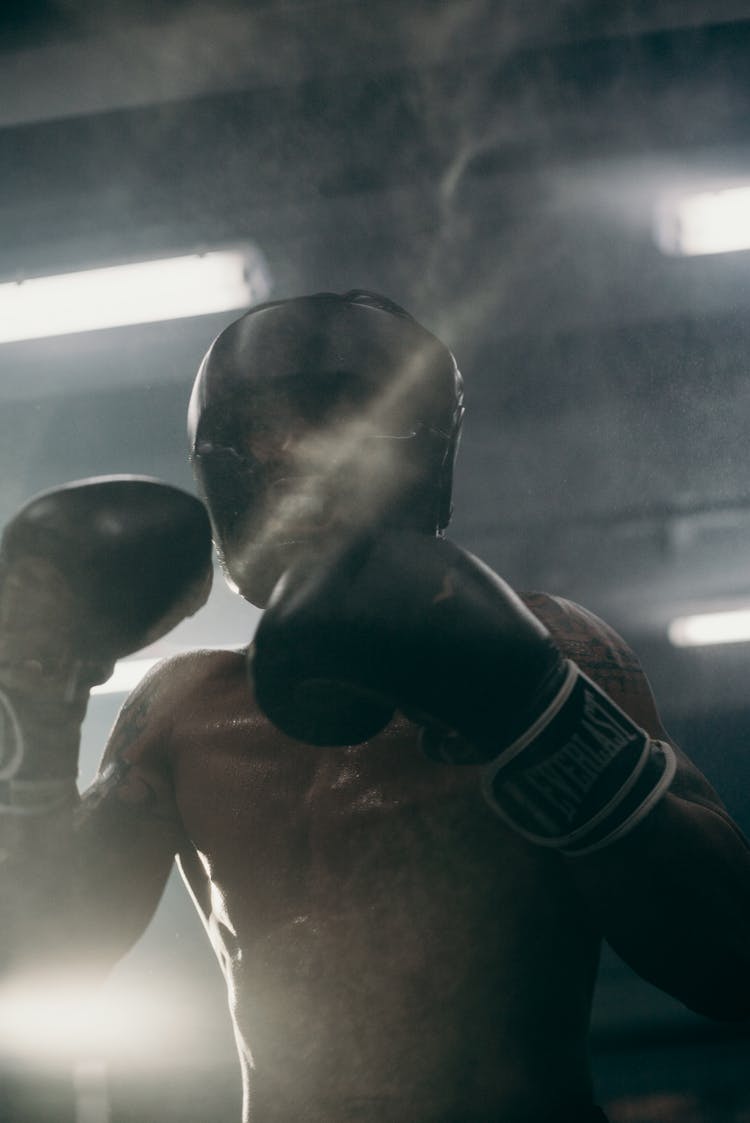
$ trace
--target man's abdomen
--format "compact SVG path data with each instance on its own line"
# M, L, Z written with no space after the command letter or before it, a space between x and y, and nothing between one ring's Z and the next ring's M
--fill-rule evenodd
M528 1123L545 1120L548 1109L583 1109L590 1099L584 1046L596 958L596 939L583 925L562 861L513 837L484 805L472 770L448 769L423 760L414 746L413 729L402 726L368 747L322 752L275 740L245 768L233 765L232 791L215 802L229 813L224 823L207 821L205 803L193 805L199 844L226 916L224 930L232 954L222 956L231 980L235 1021L253 1056L254 1120L432 1122L479 1120Z

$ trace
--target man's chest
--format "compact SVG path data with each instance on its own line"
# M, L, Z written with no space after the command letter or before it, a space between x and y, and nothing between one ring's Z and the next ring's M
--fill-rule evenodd
M477 769L450 767L430 761L419 751L416 728L401 718L368 745L322 750L299 744L280 735L257 712L246 706L224 721L218 712L205 715L204 727L184 738L174 758L174 781L178 806L190 841L202 857L206 873L240 926L244 915L252 916L252 928L291 924L299 916L317 916L321 924L343 915L377 917L409 916L412 929L424 923L426 931L449 926L460 913L464 939L479 929L494 930L501 915L505 932L517 924L557 923L568 885L558 860L511 834L482 801Z

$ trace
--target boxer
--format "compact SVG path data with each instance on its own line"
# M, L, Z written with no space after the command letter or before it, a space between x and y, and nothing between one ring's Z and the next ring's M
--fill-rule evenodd
M1 894L12 923L0 938L7 964L43 966L74 958L104 972L148 925L175 855L226 977L244 1084L243 1120L328 1123L591 1123L599 1119L587 1059L587 1033L600 944L604 938L644 977L705 1016L736 1020L750 1015L750 856L746 842L707 782L663 731L649 687L631 651L605 623L569 602L539 593L518 595L482 563L443 536L450 517L452 473L463 411L461 379L451 352L396 305L370 293L303 297L255 308L215 339L198 374L188 414L191 456L226 576L242 596L266 610L248 652L196 652L164 662L125 701L91 789L29 800L20 815L8 804ZM24 748L24 775L36 781L36 760L51 759L49 739L29 729L8 687ZM34 616L45 595L43 576L23 593L42 645L54 645L58 623ZM21 640L10 630L9 659ZM87 657L74 642L69 658Z

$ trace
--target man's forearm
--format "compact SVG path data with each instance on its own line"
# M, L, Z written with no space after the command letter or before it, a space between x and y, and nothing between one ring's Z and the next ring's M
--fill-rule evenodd
M73 820L76 801L46 813L24 814L0 812L0 909L2 913L2 925L0 929L0 964L4 972L16 970L24 966L58 956L70 944L73 903L72 883L77 863L73 857L75 848Z
M636 829L619 841L588 856L569 859L566 863L598 926L612 947L640 974L699 1013L719 1019L750 1018L750 848L732 820L718 808L668 793Z
M101 979L141 935L159 900L179 843L176 823L118 801L112 787L118 780L110 775L99 780L70 806L48 814L11 821L0 816L0 916L0 970L7 972L30 969L62 971L72 968L78 973Z

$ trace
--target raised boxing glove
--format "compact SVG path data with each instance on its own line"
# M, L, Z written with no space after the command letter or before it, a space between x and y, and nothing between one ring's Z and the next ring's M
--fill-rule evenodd
M66 484L35 497L7 524L0 542L0 810L24 814L47 809L69 795L76 773L80 730L91 687L108 678L117 659L156 640L206 602L212 578L210 521L198 499L161 481L135 476L108 476Z
M395 532L296 564L278 583L256 633L249 663L258 703L270 719L289 735L313 744L348 744L369 738L387 723L395 706L456 732L474 748L474 755L459 762L482 764L484 794L493 810L517 831L535 843L573 854L587 853L617 839L638 823L666 790L676 769L672 748L654 741L570 660L564 659L546 628L500 578L479 560L447 541L409 532Z

